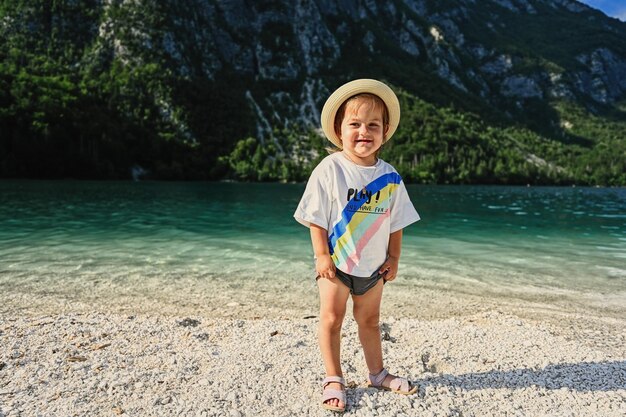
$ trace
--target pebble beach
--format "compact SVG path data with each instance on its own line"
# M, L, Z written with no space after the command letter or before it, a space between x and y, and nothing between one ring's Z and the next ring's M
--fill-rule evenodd
M215 280L210 290L182 280L171 288L134 291L132 286L83 289L77 288L75 294L35 291L25 286L5 287L0 296L0 417L26 416L333 416L319 405L323 368L317 345L317 295L313 284L283 282L265 291L252 284L233 287L227 280ZM411 379L420 388L414 396L404 396L365 387L367 373L353 318L348 314L342 332L342 362L348 386L347 416L626 416L626 320L623 307L616 303L603 307L600 299L580 304L564 297L533 302L515 297L504 298L455 293L449 290L409 285L400 278L386 286L382 305L381 332L386 368Z

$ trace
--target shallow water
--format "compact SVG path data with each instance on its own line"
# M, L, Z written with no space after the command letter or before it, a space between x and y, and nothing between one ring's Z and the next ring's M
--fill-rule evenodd
M251 280L273 284L312 276L312 258L308 230L293 220L292 215L304 188L303 184L177 183L145 182L94 182L2 181L0 185L0 287L41 289L61 295L91 281L106 282L119 288L127 286L137 293L144 282L167 293L170 282L184 278L202 282L227 278L233 286ZM626 189L535 187L459 186L409 186L408 191L423 220L405 229L400 277L405 283L476 294L489 293L504 296L514 292L530 299L543 299L546 294L566 294L622 306L626 298Z

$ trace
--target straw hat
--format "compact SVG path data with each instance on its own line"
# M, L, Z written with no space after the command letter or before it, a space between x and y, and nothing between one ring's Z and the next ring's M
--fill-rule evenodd
M321 115L321 124L323 132L330 141L338 147L342 149L342 143L334 128L335 117L338 110L343 103L350 98L358 94L365 93L373 94L382 99L386 106L389 114L389 129L386 136L385 142L389 140L395 132L398 126L400 118L400 107L398 99L394 92L385 84L379 81L371 79L357 79L343 85L333 92L324 104Z

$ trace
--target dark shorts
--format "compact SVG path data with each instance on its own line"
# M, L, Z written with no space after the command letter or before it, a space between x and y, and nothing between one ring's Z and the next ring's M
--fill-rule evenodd
M370 277L360 277L348 274L336 268L336 277L344 284L350 289L350 293L354 295L361 295L365 294L368 290L374 287L377 283L379 279L384 278L387 272L380 274L377 269ZM384 284L387 282L383 280ZM315 279L319 279L319 275L318 277Z

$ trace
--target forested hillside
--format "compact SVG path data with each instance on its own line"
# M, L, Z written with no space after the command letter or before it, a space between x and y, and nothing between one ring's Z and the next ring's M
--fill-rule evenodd
M336 0L267 1L219 0L4 1L0 4L0 177L129 179L134 173L145 171L144 178L178 180L302 181L325 154L326 143L319 133L319 111L328 94L345 81L360 77L379 78L391 84L400 96L403 114L398 132L381 155L398 168L407 183L470 183L626 185L626 24L571 0L443 0L344 1Z

